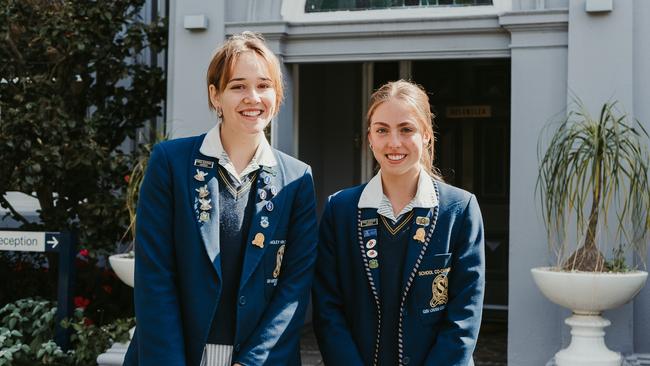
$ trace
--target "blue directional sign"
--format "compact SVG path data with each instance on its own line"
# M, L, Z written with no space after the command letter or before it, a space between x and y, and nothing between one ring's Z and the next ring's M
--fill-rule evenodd
M62 240L60 232L39 232L17 231L0 231L0 251L14 251L37 252L44 252L59 251L59 246Z

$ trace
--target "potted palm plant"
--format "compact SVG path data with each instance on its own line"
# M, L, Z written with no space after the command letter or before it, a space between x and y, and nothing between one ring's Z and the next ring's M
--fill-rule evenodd
M608 350L604 341L604 328L612 324L601 316L602 311L617 307L631 300L645 284L647 272L637 267L646 268L647 234L650 227L650 187L648 183L648 134L639 122L618 111L616 102L604 103L597 119L592 118L583 103L577 100L574 109L559 123L545 151L540 150L540 167L536 189L540 200L550 248L557 259L555 266L532 269L533 278L543 294L553 302L572 310L573 315L564 321L573 329L571 344L554 356L557 366L576 365L621 365L621 354Z

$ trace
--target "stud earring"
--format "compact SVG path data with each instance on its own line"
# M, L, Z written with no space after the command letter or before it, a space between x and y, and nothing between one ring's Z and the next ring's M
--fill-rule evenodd
M217 108L217 114L218 118L222 118L223 116L223 112L221 108Z

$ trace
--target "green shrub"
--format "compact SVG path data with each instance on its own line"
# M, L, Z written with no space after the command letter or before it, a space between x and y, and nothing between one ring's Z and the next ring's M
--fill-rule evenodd
M71 341L71 349L65 352L53 342L56 308L53 302L31 298L18 300L3 307L0 311L0 366L9 365L16 366L49 365L59 366L68 365L85 366L96 365L96 358L114 342L126 342L129 336L128 331L134 324L134 318L116 320L115 322L102 326L96 326L85 317L81 308L76 309L73 318L64 321L63 326L68 327L72 330Z

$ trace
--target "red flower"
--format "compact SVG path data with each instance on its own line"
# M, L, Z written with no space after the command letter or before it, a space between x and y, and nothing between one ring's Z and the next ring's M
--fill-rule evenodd
M89 251L87 249L83 249L79 251L79 255L84 256L82 257L87 257L89 255Z
M85 309L90 303L90 300L86 298L81 296L78 296L74 298L74 302L75 308Z
M95 323L92 321L93 320L87 317L84 317L83 320L84 325L89 326L93 324Z
M109 285L106 285L102 286L103 289L106 293L111 294L112 292L112 287Z
M128 183L129 183L130 179L130 175L125 175L124 178L125 182Z

